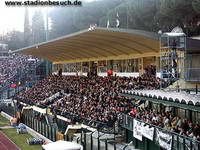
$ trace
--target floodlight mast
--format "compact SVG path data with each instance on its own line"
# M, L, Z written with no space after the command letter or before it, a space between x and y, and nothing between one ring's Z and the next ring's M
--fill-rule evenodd
M186 54L186 35L183 33L174 33L170 32L172 33L163 33L160 38L160 76L161 80L160 83L160 87L161 89L173 84L175 82L179 80L184 78L184 65ZM164 81L168 83L164 85L163 82ZM177 86L179 86L178 83Z

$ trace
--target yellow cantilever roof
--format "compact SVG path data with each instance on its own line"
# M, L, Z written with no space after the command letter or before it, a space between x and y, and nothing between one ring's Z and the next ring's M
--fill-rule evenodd
M81 62L103 60L111 60L129 58L134 58L150 56L159 56L159 35L155 33L137 30L132 30L113 28L96 28L94 29L89 29L65 36L46 42L41 43L28 47L13 51L12 53L18 53L26 55L31 55L40 58L46 59L55 64L59 64L77 62Z

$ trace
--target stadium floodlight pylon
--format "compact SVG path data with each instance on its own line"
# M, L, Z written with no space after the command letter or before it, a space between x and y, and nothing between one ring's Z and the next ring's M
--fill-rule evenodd
M163 88L166 86L162 84L163 79L165 81L170 85L176 81L184 78L184 64L186 56L186 35L183 33L176 33L170 32L172 33L163 33L160 38L160 78L162 79L161 82L161 88Z

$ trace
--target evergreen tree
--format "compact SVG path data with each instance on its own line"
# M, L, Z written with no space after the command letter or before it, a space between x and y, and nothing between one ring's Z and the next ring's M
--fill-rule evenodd
M193 0L192 5L194 9L197 13L200 13L200 0Z
M19 31L14 31L16 30L12 31L8 33L4 36L4 40L5 44L8 44L8 49L11 50L16 50L24 47L24 33Z
M30 45L31 43L31 29L29 21L29 12L27 7L26 6L25 11L24 15L25 13L24 18L24 45L25 47Z
M34 14L32 18L32 39L33 39L32 43L35 44L40 43L46 41L45 31L44 18L43 14L40 9L37 9Z
M65 35L78 31L78 30L75 25L74 21L75 17L74 14L76 10L75 10L72 8L57 8L53 10L51 14L50 12L51 27L50 34L50 39Z

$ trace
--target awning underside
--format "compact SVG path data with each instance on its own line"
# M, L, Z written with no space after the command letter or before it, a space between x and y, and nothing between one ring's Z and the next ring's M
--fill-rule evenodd
M56 64L68 63L77 62L83 62L90 61L118 59L143 57L152 56L159 56L159 35L148 32L143 32L145 31L140 32L137 30L124 30L97 28L93 30L86 30L60 38L54 40L29 47L14 51L14 53L18 53L27 55L31 55L40 58L46 59Z

